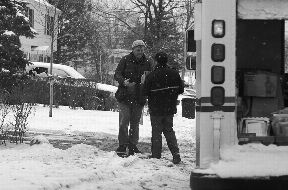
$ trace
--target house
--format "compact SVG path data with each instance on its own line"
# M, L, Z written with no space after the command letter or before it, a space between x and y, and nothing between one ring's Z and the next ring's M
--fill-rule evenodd
M57 51L57 33L58 29L57 20L61 12L61 11L50 4L45 0L24 0L28 3L27 8L25 14L29 19L31 27L35 29L38 34L32 39L21 36L20 39L22 45L21 49L24 53L26 58L30 61L46 62L50 62L51 54L51 50L52 34L53 30L52 28L54 22L54 34L53 47L53 51Z

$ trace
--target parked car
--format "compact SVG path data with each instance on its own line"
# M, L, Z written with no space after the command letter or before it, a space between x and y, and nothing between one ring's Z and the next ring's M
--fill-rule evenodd
M98 83L91 79L87 79L72 67L65 65L57 64L53 64L52 72L52 76L54 76L54 84L55 102L60 105L67 105L75 107L81 106L85 109L101 109L107 110L108 104L112 104L114 95L118 87L111 85ZM50 72L50 63L33 62L26 67L26 72L30 75L35 76L38 81L37 84L38 89L35 91L41 91L39 95L41 98L38 103L42 103L46 104L48 99L47 98L49 88L47 82L49 82L47 78ZM42 96L46 96L44 99Z
M77 71L72 67L65 65L57 64L53 64L52 70L52 74L53 76L57 76L61 78L65 78L69 77L77 79L84 79L85 77L83 76ZM27 66L26 65L26 70L29 74L34 75L38 75L45 77L45 73L48 77L48 73L50 72L50 63L36 62L31 62L31 64Z
M58 64L53 64L52 71L52 75L60 78L64 78L83 79L87 79L72 67L66 65ZM30 74L31 75L36 75L40 77L48 77L50 70L50 63L36 62L31 62L31 64L26 67L26 72ZM118 87L111 85L99 83L95 83L94 85L96 88L97 89L104 91L109 91L107 92L115 93Z

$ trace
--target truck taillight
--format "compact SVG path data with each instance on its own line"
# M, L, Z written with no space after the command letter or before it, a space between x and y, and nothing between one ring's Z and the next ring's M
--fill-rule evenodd
M211 91L211 104L215 106L222 106L224 104L225 96L225 90L224 88L219 86L216 86L212 88Z
M213 84L223 84L225 80L225 68L222 66L214 66L216 65L212 66L211 71L211 80Z
M213 20L212 23L212 36L216 38L220 38L224 37L225 33L225 21L223 20Z
M220 62L224 61L225 57L225 45L223 44L218 44L214 43L213 45L212 43L211 50L211 57L214 62Z

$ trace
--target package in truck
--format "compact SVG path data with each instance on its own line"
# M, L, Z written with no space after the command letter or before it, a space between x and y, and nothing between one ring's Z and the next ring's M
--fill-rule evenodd
M244 74L244 96L261 97L276 97L277 87L277 75L273 73L267 72L248 72Z

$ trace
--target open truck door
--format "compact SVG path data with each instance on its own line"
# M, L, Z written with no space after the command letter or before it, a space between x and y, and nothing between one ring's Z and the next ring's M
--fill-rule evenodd
M196 91L197 95L196 110L196 169L191 172L191 186L192 190L208 189L286 189L288 185L288 178L284 176L270 176L258 174L253 177L245 177L234 175L231 168L231 177L223 177L211 169L212 165L216 166L224 162L221 153L224 147L235 147L252 143L257 143L265 145L288 145L288 113L285 108L288 104L287 98L285 66L285 19L288 19L288 1L278 0L271 1L267 0L204 0L200 3L196 3L194 17L195 21L193 29L194 38L187 34L186 43L192 43L194 39L196 46ZM194 69L190 60L186 62L187 69ZM275 124L274 117L279 117L278 122L283 119L282 123ZM187 48L185 53L190 54Z

